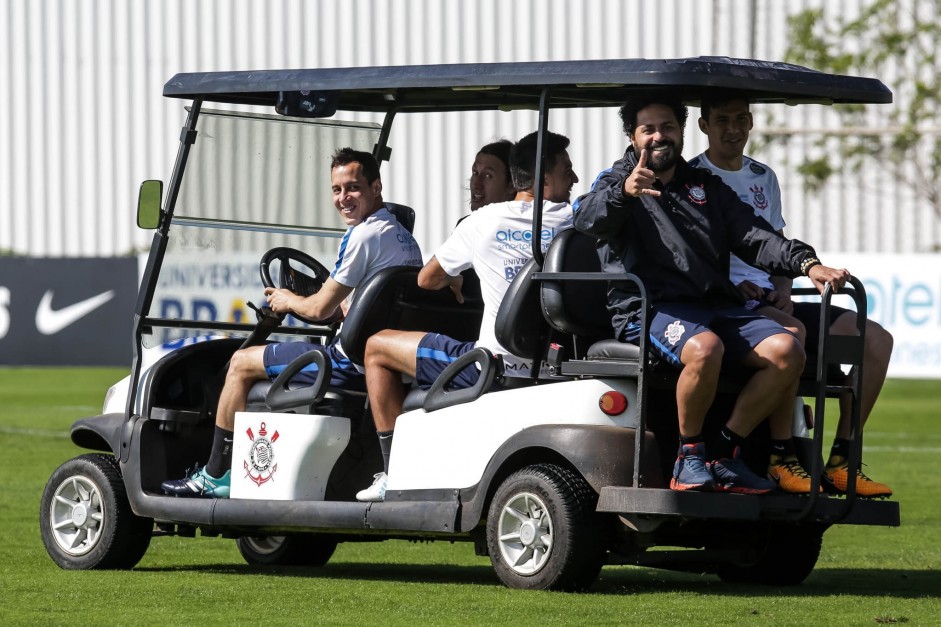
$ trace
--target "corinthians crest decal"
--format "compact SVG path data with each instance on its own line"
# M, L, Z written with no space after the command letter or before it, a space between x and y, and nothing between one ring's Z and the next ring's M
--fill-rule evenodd
M270 480L277 470L273 445L280 435L276 429L269 440L265 422L260 422L257 438L250 427L245 431L252 443L248 458L243 463L247 477L259 487Z
M759 210L763 210L767 208L769 203L764 193L763 187L758 185L754 185L749 188L753 195L753 206Z

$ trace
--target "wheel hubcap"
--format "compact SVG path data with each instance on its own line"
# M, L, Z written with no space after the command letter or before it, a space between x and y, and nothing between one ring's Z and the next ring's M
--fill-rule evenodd
M499 527L499 545L501 554L505 562L517 573L523 575L532 575L542 569L548 561L553 543L553 525L545 504L536 494L525 492L513 496L504 506L500 514Z
M252 550L261 555L269 555L274 553L280 549L286 540L286 536L243 536L243 540L247 543Z
M50 521L53 538L59 547L67 553L78 556L89 552L97 545L106 512L98 486L85 476L74 476L63 481L55 491L50 509Z

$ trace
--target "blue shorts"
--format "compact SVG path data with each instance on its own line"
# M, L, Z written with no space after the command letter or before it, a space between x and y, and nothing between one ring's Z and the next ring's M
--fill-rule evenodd
M269 378L274 379L284 370L289 363L301 355L315 349L323 348L329 357L332 365L332 373L329 387L352 391L365 391L365 378L363 373L359 372L351 361L339 349L337 340L325 346L316 343L302 342L275 343L266 345L264 353L264 367ZM316 379L318 368L314 363L308 365L292 378L292 382L304 385L312 385Z
M447 366L464 354L475 348L475 342L463 342L455 340L447 336L435 333L427 333L421 338L416 354L416 381L422 389L428 389ZM471 387L479 380L480 372L475 364L470 364L459 373L452 381L449 387L453 389L462 389Z
M687 303L662 303L653 308L649 331L651 344L656 353L676 367L683 367L680 358L684 345L691 337L706 331L712 331L720 338L724 346L723 366L740 367L746 354L768 337L782 333L794 336L778 323L740 306L718 308ZM627 326L621 340L635 344L639 343L640 325L634 323Z

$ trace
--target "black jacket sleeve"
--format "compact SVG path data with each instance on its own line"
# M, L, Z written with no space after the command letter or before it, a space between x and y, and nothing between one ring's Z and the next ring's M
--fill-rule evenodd
M638 199L627 197L623 194L623 185L633 168L632 150L628 147L628 153L621 159L615 162L611 168L600 174L593 184L591 191L578 198L575 204L575 213L574 224L577 229L600 239L611 240L622 230L627 223L631 206L635 203L640 203Z
M726 207L726 223L730 249L745 262L762 269L773 275L779 275L793 278L801 275L801 263L805 258L816 256L814 249L806 243L795 239L789 240L776 231L766 220L754 214L753 208L742 202L735 193L723 183L720 187L723 196L721 206Z

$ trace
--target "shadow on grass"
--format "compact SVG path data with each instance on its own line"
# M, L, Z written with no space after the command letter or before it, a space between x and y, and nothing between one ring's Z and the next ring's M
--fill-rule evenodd
M872 596L912 599L938 596L941 585L941 571L827 568L814 571L801 586L775 586L724 583L716 575L676 572L648 568L605 567L588 593L618 595L671 591L723 596L760 596L828 597L836 595ZM366 581L441 584L473 584L485 586L503 587L490 565L469 566L369 563L365 562L347 563L338 562L319 568L293 566L259 567L226 564L193 566L178 568L138 568L134 570L146 572L162 572L183 571L283 577L301 577Z

